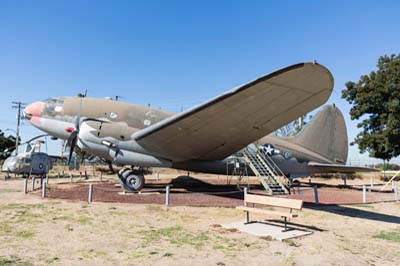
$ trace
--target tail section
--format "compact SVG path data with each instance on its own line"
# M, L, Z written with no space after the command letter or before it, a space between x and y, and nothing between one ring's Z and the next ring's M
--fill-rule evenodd
M334 105L327 105L319 112L317 114L312 120L295 138L295 142L299 145L323 156L329 159L334 163L345 164L347 160L348 150L348 140L345 122L341 111Z

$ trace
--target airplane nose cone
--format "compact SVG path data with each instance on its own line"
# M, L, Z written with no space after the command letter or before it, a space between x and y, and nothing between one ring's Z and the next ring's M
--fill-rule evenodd
M38 101L40 102L35 102L31 104L30 104L25 108L23 112L26 119L27 118L29 120L33 117L40 117L42 113L46 103Z

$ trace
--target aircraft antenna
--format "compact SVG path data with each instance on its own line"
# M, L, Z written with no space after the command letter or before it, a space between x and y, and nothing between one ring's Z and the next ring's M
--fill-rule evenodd
M12 107L14 109L18 109L17 112L17 118L16 135L16 144L15 149L16 155L18 154L19 138L19 131L21 120L21 109L25 107L26 107L27 104L20 101L16 102L13 101L12 104L13 104Z

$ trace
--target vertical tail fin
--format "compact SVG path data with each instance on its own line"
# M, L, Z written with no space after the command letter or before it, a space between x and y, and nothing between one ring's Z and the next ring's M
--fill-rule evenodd
M320 111L316 115L312 120L295 138L295 142L299 145L319 154L329 159L334 163L346 164L348 152L348 140L346 126L342 113L335 105L327 105Z

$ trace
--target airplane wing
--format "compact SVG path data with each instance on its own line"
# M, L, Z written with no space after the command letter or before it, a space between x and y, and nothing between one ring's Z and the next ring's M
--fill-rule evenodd
M349 166L337 164L325 164L314 162L310 162L309 161L308 166L314 168L315 172L319 173L320 170L322 174L323 173L346 173L365 172L377 172L381 171L380 169L370 168L367 167Z
M332 91L334 82L331 73L322 65L315 63L300 63L282 69L259 78L186 111L175 115L137 132L133 136L139 145L156 155L176 161L195 160L217 160L226 158L249 144L318 107L327 101Z

